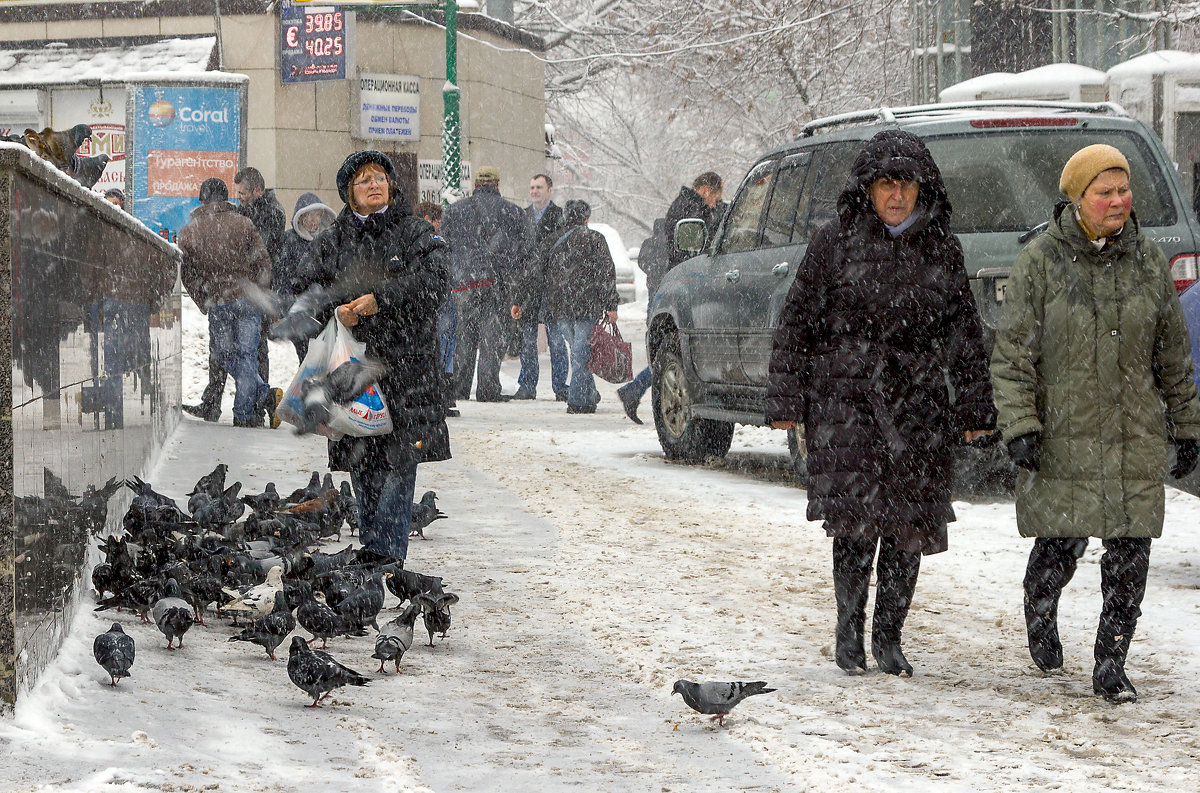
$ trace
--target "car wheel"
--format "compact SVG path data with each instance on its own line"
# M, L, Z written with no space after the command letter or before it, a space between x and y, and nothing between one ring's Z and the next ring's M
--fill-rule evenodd
M653 361L653 377L652 400L654 420L661 447L668 459L695 463L702 462L710 456L723 457L731 446L734 424L727 422L698 418L692 414L692 391L684 366L677 348L668 342L661 346Z
M798 424L786 432L788 448L793 471L801 481L805 481L807 477L806 447L802 425Z

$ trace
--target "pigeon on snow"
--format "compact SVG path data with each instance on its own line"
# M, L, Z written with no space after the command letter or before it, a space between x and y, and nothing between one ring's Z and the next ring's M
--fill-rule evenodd
M247 641L263 646L271 660L275 660L274 651L295 628L296 620L288 609L284 592L280 590L275 594L274 609L269 615L258 618L249 626L244 628L241 633L230 637L228 642Z
M368 678L334 660L330 655L322 651L310 649L306 640L299 636L294 636L289 649L288 674L291 681L313 698L313 703L305 707L318 707L321 700L327 698L334 689L347 685L363 686L370 682Z
M110 675L110 685L115 686L118 678L129 677L129 671L134 661L135 647L133 638L124 633L119 623L114 622L108 632L96 636L93 643L93 655L98 664Z
M313 635L310 644L318 638L322 640L322 650L326 647L327 639L345 632L345 626L340 616L326 604L324 592L316 592L299 604L295 612L296 619L300 626Z
M223 590L232 600L221 607L221 610L248 613L256 618L269 614L273 611L275 602L275 594L283 590L282 579L283 571L281 567L272 567L267 574L267 579L264 583L249 587L241 591L236 591L227 589Z
M410 532L410 536L419 536L422 540L429 539L424 536L424 529L434 521L438 519L443 519L447 517L436 505L437 496L435 491L430 490L424 493L419 502L414 503L413 507Z
M697 712L707 715L714 715L719 725L723 725L723 717L744 699L750 696L772 692L777 689L767 688L766 681L744 682L719 682L697 683L682 679L675 682L672 693L679 693L687 705Z
M375 649L372 657L381 661L378 671L383 674L385 661L394 660L396 673L400 672L400 661L404 653L410 649L414 640L414 626L419 607L416 603L410 603L401 614L383 626L376 638Z
M194 622L194 618L192 605L182 598L180 587L174 577L167 580L165 596L155 601L151 608L152 619L168 641L167 650L175 649L172 645L175 638L179 638L179 647L183 647L183 638Z

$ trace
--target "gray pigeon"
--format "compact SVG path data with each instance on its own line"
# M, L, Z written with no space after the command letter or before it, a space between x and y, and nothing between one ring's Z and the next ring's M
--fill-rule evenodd
M697 712L708 715L714 715L719 725L723 725L723 717L744 699L750 696L772 692L777 689L767 688L766 681L744 682L711 682L698 684L694 682L682 679L675 682L672 693L679 693L687 705Z
M442 638L446 637L451 626L451 619L450 606L459 602L459 597L453 593L420 593L413 598L413 602L421 607L423 621L430 638L428 646L434 647L433 639L434 633L440 633Z
M337 611L344 622L346 631L354 635L365 635L364 626L369 625L378 631L377 616L384 605L384 580L392 577L392 572L376 572L363 586L350 594L338 604Z
M84 188L90 189L98 182L111 158L106 152L88 157L80 157L76 154L72 156L66 172Z
M422 531L436 519L443 519L447 517L436 505L437 496L435 491L430 490L424 493L419 502L415 502L413 506L410 528L410 536L418 536L423 540L427 539Z
M302 602L297 608L295 614L298 624L313 635L310 644L318 638L322 640L322 649L326 648L327 639L345 632L345 626L340 616L326 604L324 593L318 592Z
M274 609L271 614L255 619L251 625L243 629L241 633L230 637L228 642L246 641L263 646L271 660L275 660L274 651L295 628L297 622L288 608L284 591L276 591Z
M383 674L385 661L394 660L396 673L400 671L400 661L404 653L411 648L414 640L414 626L419 607L416 603L410 603L401 614L383 626L376 638L375 649L372 657L380 659L381 663L378 672Z
M179 638L179 647L182 648L184 635L194 623L193 606L183 599L179 585L173 577L166 582L166 595L155 601L150 612L153 620L168 641L167 649L171 650L176 649L172 646L175 638Z
M318 707L321 700L327 698L334 689L347 685L364 686L369 682L368 678L339 663L323 651L310 649L306 640L299 636L294 636L290 645L287 669L290 680L309 695L313 697L313 703L305 707Z
M114 622L108 632L96 636L93 643L93 654L96 661L110 676L110 685L115 686L117 679L130 676L129 671L134 661L135 647L133 638L124 633L119 623Z

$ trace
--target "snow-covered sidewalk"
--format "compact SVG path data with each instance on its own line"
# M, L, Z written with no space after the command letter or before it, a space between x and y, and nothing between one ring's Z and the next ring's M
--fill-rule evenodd
M411 544L408 568L445 577L445 588L460 595L449 638L405 654L399 674L376 674L372 637L334 639L329 652L373 679L369 687L342 689L319 711L257 647L225 641L233 632L223 620L191 629L183 651L168 652L157 631L130 616L82 610L58 659L0 729L5 790L120 791L627 791L970 790L1171 791L1200 789L1200 575L1196 569L1200 499L1168 489L1166 537L1154 546L1148 593L1127 669L1142 698L1136 705L1112 707L1090 694L1091 644L1099 607L1098 543L1085 556L1060 609L1067 669L1050 678L1034 671L1024 645L1020 584L1029 543L1017 537L1011 501L985 499L957 502L949 553L926 558L904 641L916 677L846 677L833 663L829 543L818 525L804 522L805 493L781 479L787 453L780 432L742 428L724 465L689 467L663 462L652 427L629 424L609 384L601 384L603 400L594 416L567 416L545 389L536 403L462 404L463 418L451 420L454 460L420 468L417 491L434 488L447 515ZM219 459L253 493L271 479L285 492L325 467L323 441L279 431L239 430L185 418L151 477L157 487L178 498ZM743 702L721 729L669 693L678 678L767 681L779 691ZM116 618L139 643L133 676L113 689L91 657L91 640ZM516 361L504 363L506 391L515 385Z

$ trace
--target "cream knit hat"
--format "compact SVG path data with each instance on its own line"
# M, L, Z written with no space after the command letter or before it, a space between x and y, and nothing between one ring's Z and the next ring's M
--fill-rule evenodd
M1083 148L1074 154L1067 162L1062 171L1059 185L1060 189L1072 202L1077 204L1085 190L1098 175L1106 170L1117 168L1125 171L1127 175L1131 172L1126 157L1115 147L1105 144L1095 144Z

